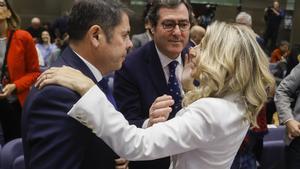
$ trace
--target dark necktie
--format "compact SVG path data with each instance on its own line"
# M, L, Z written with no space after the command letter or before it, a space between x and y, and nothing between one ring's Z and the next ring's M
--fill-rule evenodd
M182 101L180 86L179 88L179 83L176 77L176 74L175 74L178 63L177 61L173 61L168 65L169 69L169 76L168 85L169 93L172 97L175 103L174 104L172 107L172 112L170 114L169 118L173 118L177 112L181 109L181 99Z
M109 101L113 104L115 108L117 108L116 105L115 99L114 98L112 94L112 92L109 87L108 84L108 79L107 77L103 77L101 81L99 81L97 85L101 88L104 93Z

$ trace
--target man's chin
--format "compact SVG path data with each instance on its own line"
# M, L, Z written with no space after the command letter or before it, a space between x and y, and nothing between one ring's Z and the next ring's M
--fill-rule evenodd
M173 55L177 56L182 52L183 48L181 47L172 47L171 49L170 47L169 53Z
M121 69L122 65L124 61L124 60L121 62L117 65L116 64L115 71Z

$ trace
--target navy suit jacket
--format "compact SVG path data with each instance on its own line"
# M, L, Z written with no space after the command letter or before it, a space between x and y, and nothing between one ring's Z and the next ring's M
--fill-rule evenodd
M141 128L144 122L149 116L149 109L152 104L156 98L164 94L169 94L167 84L161 63L153 41L150 42L130 53L127 57L121 69L115 72L114 84L114 88L113 93L118 107L130 124L133 124ZM165 158L151 161L139 162L129 162L130 169L152 169L156 168L163 169L168 169L170 164L169 157ZM182 56L186 55L183 52Z
M114 159L118 157L110 148L89 129L72 118L67 115L67 113L80 98L79 94L64 87L53 85L49 85L40 90L33 88L30 93L24 107L22 121L22 135L24 152L26 167L28 169L115 169L115 164ZM67 47L62 54L54 66L60 66L65 65L70 66L79 70L84 74L92 79L96 82L96 80L88 68L80 58L68 47Z

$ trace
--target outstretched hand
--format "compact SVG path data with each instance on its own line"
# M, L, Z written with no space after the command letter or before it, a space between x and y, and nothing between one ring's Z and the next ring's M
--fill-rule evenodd
M151 106L149 112L149 118L148 127L149 127L156 123L163 122L167 120L169 116L169 114L172 110L171 106L174 104L174 101L171 96L165 95L161 96L156 98L156 99Z
M79 93L81 96L85 94L91 87L95 85L95 83L89 78L80 72L80 71L73 68L66 66L62 66L64 67L53 67L49 69L44 72L39 76L35 85L38 89L40 89L47 85L54 84L63 86L75 91Z

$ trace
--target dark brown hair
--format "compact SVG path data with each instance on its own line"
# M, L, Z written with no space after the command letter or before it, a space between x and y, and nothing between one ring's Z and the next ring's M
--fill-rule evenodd
M5 0L5 3L8 9L11 13L11 17L10 17L6 20L8 25L8 29L13 30L20 28L20 19L19 17L13 9L9 3L8 0Z

